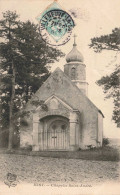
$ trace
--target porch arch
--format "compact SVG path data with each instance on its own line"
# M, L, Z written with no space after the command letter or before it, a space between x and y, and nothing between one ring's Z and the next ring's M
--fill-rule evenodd
M39 114L39 120L41 120L47 117L52 116L60 116L68 119L69 120L70 113L64 113L63 111L63 113L58 110L51 110L53 111L49 111L46 113Z
M41 142L42 139L42 146L40 142L40 144L44 151L45 150L67 150L69 146L69 119L65 117L58 115L51 115L44 117L40 120L39 127L39 141Z

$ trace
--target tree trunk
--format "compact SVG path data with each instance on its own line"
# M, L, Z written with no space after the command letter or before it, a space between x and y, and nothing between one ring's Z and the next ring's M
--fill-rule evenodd
M12 86L11 97L9 109L9 139L8 146L8 150L11 150L13 146L13 137L14 133L13 118L13 108L14 104L15 90L15 69L13 61L12 62Z
M29 91L27 83L26 85L26 89L25 94L26 92L26 96L25 99L27 103L28 101L28 93Z

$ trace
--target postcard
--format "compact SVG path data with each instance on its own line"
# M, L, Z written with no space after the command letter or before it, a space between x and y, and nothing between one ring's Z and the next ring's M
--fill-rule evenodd
M120 4L119 0L56 0L1 0L0 3L0 107L0 195L4 194L17 195L29 194L56 195L119 195L120 188L119 185L120 179L119 172L120 140L119 96L120 40L120 29L119 22L120 14L119 10Z

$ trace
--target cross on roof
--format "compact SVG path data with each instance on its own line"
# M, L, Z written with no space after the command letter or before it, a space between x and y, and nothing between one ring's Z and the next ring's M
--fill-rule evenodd
M77 35L74 34L73 38L74 36L74 46L78 45L76 43L76 39Z

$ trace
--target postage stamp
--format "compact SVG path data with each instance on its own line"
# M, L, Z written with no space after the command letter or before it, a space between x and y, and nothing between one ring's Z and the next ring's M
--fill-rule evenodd
M72 29L73 29L75 25L73 20L71 16L66 12L62 10L58 9L59 10L54 9L56 10L51 10L44 14L41 19L40 22L40 33L42 37L43 40L47 42L47 43L51 45L58 46L62 45L68 42L70 39L72 33Z

